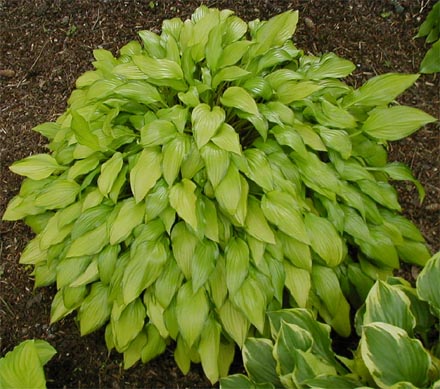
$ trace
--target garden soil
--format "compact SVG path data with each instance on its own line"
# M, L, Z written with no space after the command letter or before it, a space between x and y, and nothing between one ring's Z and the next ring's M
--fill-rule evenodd
M92 50L99 47L110 50L116 55L120 47L136 37L139 30L150 29L159 33L162 20L175 17L188 18L201 2L192 0L185 1L59 0L0 0L0 217L8 202L19 190L21 179L8 170L8 166L14 161L36 153L46 152L46 140L30 129L38 124L56 119L66 108L67 100L74 87L75 81L83 72L92 68ZM0 357L26 338L38 338L48 340L59 352L46 367L48 387L67 388L178 388L210 387L199 365L194 366L185 377L175 365L171 345L163 355L146 365L139 364L127 371L123 370L120 355L106 351L102 330L81 338L74 314L53 325L49 325L50 305L55 292L55 287L34 290L31 269L18 264L19 256L32 234L22 222L0 222ZM294 0L252 0L218 1L202 1L209 6L232 9L244 20L265 19L289 9L299 9L300 21L294 39L296 45L307 53L320 54L331 51L355 63L357 68L347 82L357 87L373 76L390 72L415 73L427 49L423 39L414 39L418 28L433 4L434 0ZM425 187L427 195L421 205L415 189L410 183L396 184L405 214L420 228L433 252L439 250L440 174L439 124L431 124L407 139L389 144L390 159L407 163ZM422 75L413 87L399 98L399 102L422 109L439 118L439 75ZM418 269L406 265L399 273L411 280L416 276ZM242 365L239 356L233 366L233 371L242 371Z

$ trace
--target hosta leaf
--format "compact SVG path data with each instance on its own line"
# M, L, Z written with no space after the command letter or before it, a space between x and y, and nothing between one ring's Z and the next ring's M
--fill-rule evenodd
M224 122L225 118L225 114L224 110L220 107L215 106L212 110L208 105L203 103L204 104L200 104L193 109L191 118L192 124L192 128L193 132L197 145L199 149L207 143L216 133L219 128Z
M142 103L147 105L158 102L163 102L163 98L159 92L157 88L142 80L131 80L117 87L113 91L114 93L122 97L124 97L139 103Z
M372 199L390 209L400 211L401 207L398 201L397 194L396 190L389 184L385 182L377 181L377 182L369 180L358 180L357 183L363 193L364 193L371 197Z
M436 41L426 53L420 65L420 73L431 74L440 72L440 65L438 60L440 53L440 39Z
M248 148L244 153L248 166L248 171L244 172L249 178L255 182L260 186L267 191L273 190L273 178L270 164L265 154L261 150L253 148Z
M308 235L310 239L312 250L316 252L326 263L329 267L334 267L340 264L344 257L343 241L334 227L326 218L320 217L312 213L307 213L304 220Z
M30 241L26 246L21 254L19 262L21 264L27 265L31 264L35 265L41 262L44 262L47 258L47 250L42 250L40 247L40 237L36 237Z
M304 69L300 68L301 71L305 73L305 77L308 79L341 78L347 76L357 67L350 61L339 57L333 53L327 53L320 57L308 57L309 62L304 67Z
M282 387L276 369L276 362L273 356L273 344L269 339L255 338L247 338L242 354L243 356L243 362L246 370L249 376L255 383L260 384L272 383L277 387Z
M423 202L425 195L425 191L423 187L419 181L414 177L409 167L401 163L397 162L393 162L388 164L378 170L384 171L391 179L396 180L406 180L412 182L416 187L418 191L420 199L420 202Z
M161 145L166 143L172 139L177 135L177 130L174 124L170 120L157 119L150 122L141 128L141 136L140 143L144 148L151 147Z
M154 325L149 322L146 326L147 338L147 342L142 350L141 354L142 362L147 363L151 360L165 351L166 347L166 343Z
M248 49L252 44L250 41L245 40L242 40L231 43L224 48L218 61L218 68L228 67L237 63L244 56Z
M55 296L52 301L50 315L50 322L51 324L55 323L68 315L74 310L75 306L67 307L64 301L64 292L65 288L59 290Z
M330 129L320 126L318 128L319 134L325 145L329 148L338 151L343 159L347 159L351 156L352 148L352 143L350 138L347 132L343 130Z
M232 152L237 154L241 154L241 148L239 136L233 127L226 123L223 123L214 137L211 138L211 141L216 145L222 149L226 151Z
M82 303L78 313L78 319L79 317L81 335L83 336L92 332L104 325L110 316L111 308L108 297L109 289L100 282L95 282L92 286L89 294Z
M163 270L161 274L158 278L155 283L155 295L157 299L164 308L167 308L178 289L179 289L183 279L183 274L180 270L175 260L171 259L166 262L164 266Z
M101 165L101 173L97 180L98 187L101 192L104 196L108 195L111 190L114 183L117 178L118 174L121 170L123 165L123 155L119 152L115 152L113 156Z
M426 300L433 307L435 311L437 316L440 317L440 292L438 286L438 282L440 275L440 253L436 253L427 263L419 275L417 279L417 292L421 299Z
M177 294L176 311L177 320L180 332L183 338L190 348L199 339L208 316L209 310L208 300L204 288L199 288L197 292L193 293L193 287L191 281L189 281L182 285Z
M295 300L298 306L302 308L306 307L309 298L309 294L311 287L311 282L310 271L298 268L285 261L284 263L285 279L285 284L292 296Z
M141 294L144 289L148 288L151 284L157 280L163 269L168 257L168 254L164 246L161 242L156 242L142 241L132 252L131 257L124 271L122 279L122 290L123 300L125 304L128 304L137 298Z
M113 245L119 243L123 241L132 233L133 229L143 221L144 217L145 207L142 203L136 204L134 198L129 198L119 203L121 207L117 211L116 217L110 226L109 235L109 242Z
M386 105L390 103L414 83L418 79L419 75L417 74L409 74L387 73L389 74L380 75L370 79L358 89L354 90L343 99L344 106L349 106L355 104L370 106Z
M228 17L224 25L225 30L223 38L223 42L229 44L239 40L246 33L248 28L247 24L243 20L236 16L232 15L232 16Z
M229 67L225 67L218 72L217 73L214 77L212 81L212 86L213 88L217 88L220 83L227 81L233 81L241 79L251 74L249 71L245 70L240 67L236 66L227 66Z
M40 207L47 209L56 209L63 208L74 202L80 190L80 186L76 182L62 179L57 179L57 180L48 185L39 193L35 199L35 206Z
M182 163L186 154L188 145L184 137L177 137L171 141L163 147L163 158L162 165L163 175L165 180L169 186L173 185L174 181L178 177Z
M100 146L98 137L92 132L86 119L77 112L72 110L72 118L71 127L79 144L86 146L91 149L97 151L101 151L101 146Z
M183 74L182 70L179 65L175 62L164 58L160 59L153 58L140 54L132 56L133 62L138 66L140 70L150 78L155 79L166 79L183 80Z
M211 274L214 270L216 265L216 261L219 254L219 250L217 244L207 239L205 239L198 243L195 249L194 255L192 259L191 267L192 281L192 285L194 292L195 292L205 284Z
M245 389L251 389L260 388L271 389L275 388L273 384L269 383L260 384L256 384L253 382L246 376L242 374L234 374L226 377L221 378L220 383L220 387L223 389L234 389L238 388Z
M428 379L428 371L431 364L431 358L419 340L410 338L405 330L389 324L376 322L364 326L361 341L361 351L362 357L370 373L377 384L383 387L389 387L401 382L407 382L411 383L417 387L425 387Z
M274 233L270 227L266 219L258 201L253 197L250 196L248 199L248 211L246 215L245 224L246 231L252 236L260 241L275 244L275 238Z
M198 238L192 233L184 222L180 222L173 227L171 235L172 246L173 254L180 269L184 275L187 279L191 278L191 264L195 249L198 242Z
M202 367L205 374L212 384L218 381L219 375L219 358L220 344L221 326L218 322L211 318L209 318L206 323L202 333L198 349L200 356Z
M50 344L43 341L29 340L22 342L11 351L7 353L4 357L0 359L0 386L6 388L31 388L42 389L46 388L46 382L43 365L55 355L56 351Z
M230 153L218 147L210 142L204 146L201 150L201 155L204 162L205 162L206 170L209 180L215 189L227 172L229 167L230 161Z
M189 179L184 178L178 183L177 183L170 188L169 197L170 204L176 211L179 216L195 230L197 231L198 225L196 210L196 203L197 197L195 193L196 185Z
M422 126L436 121L436 119L430 115L416 108L404 106L395 106L387 108L377 108L370 112L368 119L364 123L362 127L362 131L371 136L377 139L393 141L401 139L410 135Z
M306 98L315 92L322 88L322 86L314 82L310 81L287 81L279 86L276 91L277 96L279 101L285 104L289 104L295 101L301 100Z
M267 301L266 300L265 290L263 289L261 284L253 277L249 275L231 299L235 306L239 308L253 325L257 328L260 333L263 333L265 320L265 314ZM252 299L251 299L247 296L252 296Z
M342 292L336 273L331 268L315 265L312 267L312 278L315 291L323 304L319 309L320 314L326 322L334 328L336 332L342 336L349 336L351 331L350 316L349 318L350 307Z
M275 16L263 23L256 31L255 36L256 45L251 51L253 56L265 53L270 48L284 45L286 40L290 39L295 31L298 20L298 11L288 11Z
M404 329L408 334L412 334L415 326L416 325L415 318L411 311L411 302L404 292L395 286L389 285L382 281L378 280L371 289L365 302L366 306L365 313L363 317L363 323L364 325L376 322L381 322L390 324Z
M77 257L81 256L97 254L108 244L109 240L109 236L108 229L106 223L103 223L102 225L82 235L73 241L66 254L66 257Z
M17 174L28 177L34 180L40 180L48 177L58 169L63 168L57 162L55 158L47 154L37 154L13 163L10 167L11 171Z
M219 317L221 321L222 325L224 329L231 338L238 344L240 348L243 347L245 341L249 330L250 325L249 321L244 314L231 303L229 299L226 299L223 305L218 311Z
M115 301L111 314L111 321L112 331L115 348L120 352L125 351L129 345L138 335L144 326L145 322L145 307L140 299L136 299L127 305L119 306Z
M221 102L224 106L232 108L236 108L247 113L257 116L259 116L258 108L256 102L246 90L240 87L232 86L225 91L220 99Z
M310 248L310 246L288 235L278 231L277 234L277 239L281 243L283 251L284 257L286 258L296 267L310 271L312 267L312 258Z
M130 184L136 203L138 203L143 200L148 193L155 185L157 181L162 175L162 170L161 165L162 159L162 155L157 148L145 148L140 153L137 161L130 172Z
M124 358L124 369L128 369L134 365L135 365L138 360L141 359L141 353L147 342L147 336L143 330L137 336L130 344L123 354Z
M80 160L76 162L69 168L67 177L69 180L73 180L80 176L88 173L94 170L98 165L100 158L99 154L94 154L84 159Z
M215 196L221 208L231 215L234 215L236 212L240 201L242 189L241 184L240 174L238 170L234 164L230 164L228 170L226 174L215 189Z
M232 238L228 243L225 249L226 271L226 282L230 296L234 295L236 291L240 288L248 274L249 262L249 249L245 241L238 238Z
M310 240L305 227L303 217L300 211L296 209L295 199L286 193L277 191L273 191L264 195L261 202L261 208L266 218L286 234L306 244L310 244Z

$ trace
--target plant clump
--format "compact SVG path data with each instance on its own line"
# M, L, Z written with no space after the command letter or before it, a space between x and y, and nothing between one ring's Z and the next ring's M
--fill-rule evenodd
M341 336L350 335L350 306L359 307L377 278L387 277L402 261L424 266L430 254L418 229L400 214L401 208L389 179L413 181L423 199L423 188L403 163L387 163L387 142L403 138L436 119L420 110L396 104L393 100L416 81L418 75L386 74L372 78L357 90L340 80L356 68L351 62L329 53L319 56L306 55L291 42L299 14L290 10L265 21L245 22L229 11L199 7L189 20L164 20L161 35L146 30L139 33L141 43L133 41L121 48L119 57L104 49L94 50L94 69L79 77L65 113L54 122L39 125L33 129L48 138L50 153L34 155L12 164L11 170L26 177L18 194L10 202L3 218L9 220L23 219L37 234L21 255L20 263L34 266L36 288L55 283L58 291L52 303L51 322L55 322L76 311L82 336L104 326L107 348L123 353L126 369L141 359L144 363L163 352L171 340L176 343L174 356L182 372L188 372L191 362L201 362L206 375L213 383L227 374L237 344L242 348L248 336L269 334L266 312L287 307L312 309Z

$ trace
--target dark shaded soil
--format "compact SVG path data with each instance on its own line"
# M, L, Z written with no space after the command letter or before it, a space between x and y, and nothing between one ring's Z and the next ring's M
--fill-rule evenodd
M98 0L92 1L0 0L0 151L1 155L0 216L4 211L7 203L18 191L21 180L6 168L14 161L38 152L44 152L45 140L30 129L37 124L53 120L64 111L76 78L91 67L92 49L102 46L116 54L119 48L136 37L136 32L142 29L159 30L163 19L178 16L186 19L201 2L197 1ZM17 264L21 251L32 236L23 223L3 223L0 227L0 341L0 356L23 340L31 338L47 339L59 352L46 367L49 387L89 388L150 387L159 388L210 387L199 366L195 366L187 376L183 376L174 363L171 349L148 365L139 365L127 371L122 370L120 355L107 353L102 332L81 338L73 316L49 327L50 302L54 294L54 288L34 290L30 270ZM349 81L357 86L374 75L389 72L415 73L426 50L423 41L413 39L419 25L435 1L355 0L262 0L220 1L210 0L203 3L220 8L230 8L245 20L265 19L288 9L299 9L300 23L294 39L298 47L315 54L331 51L354 62L358 68ZM405 213L419 226L433 251L439 250L440 204L440 144L438 123L423 129L406 140L390 145L391 159L407 163L426 188L427 195L423 204L419 204L416 192L410 184L398 184L400 199ZM401 97L400 102L423 109L436 117L440 116L439 76L420 76L416 84ZM235 369L241 369L239 360Z

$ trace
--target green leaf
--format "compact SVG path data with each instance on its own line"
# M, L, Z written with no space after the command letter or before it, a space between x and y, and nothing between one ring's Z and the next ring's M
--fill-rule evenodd
M357 67L350 61L339 57L333 53L327 53L320 57L306 57L304 68L304 71L302 68L298 69L305 73L305 78L310 79L317 80L329 78L342 78L348 76Z
M195 230L197 231L198 225L196 210L196 203L197 197L195 193L196 185L190 179L183 178L180 182L175 184L170 188L169 197L170 204L176 211L179 216Z
M129 198L119 203L120 207L117 211L116 217L110 225L109 234L109 241L111 245L119 243L127 239L132 232L134 228L142 222L144 218L145 206L141 203L137 204L133 198Z
M285 104L289 104L295 101L302 100L306 98L322 88L322 86L312 81L287 81L279 86L276 90L276 94L280 102Z
M192 286L195 293L199 288L205 285L212 272L214 271L217 259L219 255L219 249L216 243L207 239L205 239L198 243L195 249L194 255L191 262Z
M157 148L145 148L140 152L137 160L130 172L130 186L137 204L138 203L143 200L148 193L155 185L157 181L162 175L162 170L161 165L162 159L162 155Z
M440 72L440 63L439 59L440 55L440 39L436 41L426 53L420 65L420 73L431 74Z
M55 158L47 154L37 154L13 163L10 167L11 171L17 174L28 177L34 180L40 180L48 177L56 171L63 167L57 163Z
M236 66L229 66L225 67L218 72L216 74L213 78L212 83L212 88L218 88L219 84L226 81L228 82L238 80L246 77L251 74L249 71L245 70L240 67Z
M137 336L129 345L127 349L124 352L124 370L128 369L136 364L136 363L141 357L142 352L147 342L147 336L143 330Z
M89 124L84 117L80 115L76 110L71 112L72 117L71 128L74 133L78 143L96 151L101 151L101 146L100 146L98 137L90 130Z
M296 28L298 20L298 11L288 11L273 17L267 21L262 23L255 33L255 39L256 45L252 47L251 52L253 57L264 53L271 48L281 46L289 39L291 38Z
M111 308L109 300L109 289L100 282L96 282L92 284L90 292L81 305L78 314L80 325L81 337L96 330L106 323L110 316Z
M230 297L233 296L237 290L241 287L248 274L249 264L249 248L244 240L237 238L232 238L228 243L225 249L226 269L226 282Z
M57 209L64 208L70 204L74 202L80 190L80 186L76 182L62 179L61 178L54 181L48 185L39 193L35 199L35 206L40 207L47 209Z
M162 354L166 348L166 343L157 329L153 324L149 323L146 326L147 338L147 342L142 350L141 354L142 362L147 363L151 360L157 356Z
M385 323L376 322L364 326L361 341L361 355L369 371L377 385L384 387L389 387L401 382L407 382L411 383L417 387L426 387L428 380L428 373L431 363L431 359L428 352L424 348L419 340L410 338L404 330L395 326Z
M231 303L229 299L226 299L221 307L218 311L219 317L221 321L223 328L230 337L238 344L240 348L243 347L245 341L247 337L250 325L249 321L244 314Z
M200 356L202 367L205 374L212 384L217 383L219 376L219 358L220 344L221 326L218 322L211 318L209 318L206 323L202 333L198 349Z
M119 152L117 152L112 155L113 156L101 165L101 172L97 182L99 189L104 196L107 196L110 192L117 178L118 174L121 170L123 166L123 155Z
M154 283L162 272L168 258L168 254L163 243L159 241L155 242L147 241L142 241L136 246L131 251L130 259L123 273L122 282L122 296L125 304L129 304L134 300L147 288L153 283Z
M208 178L214 189L215 189L227 173L229 167L230 161L230 153L218 147L210 142L204 146L201 150L201 156L205 164L207 174Z
M273 356L273 343L268 339L248 338L243 348L243 352L242 353L244 366L251 380L258 384L272 383L276 387L282 387L276 369L276 362Z
M144 148L151 147L165 144L177 136L177 130L174 124L168 120L158 119L152 121L148 123L140 129L141 135L140 143Z
M417 279L417 292L421 299L428 302L432 306L435 311L437 316L440 317L440 292L438 286L438 281L440 278L440 253L436 253L431 259L429 259L426 265L420 273Z
M192 124L192 129L198 148L200 149L209 142L209 141L216 133L225 120L225 114L224 110L220 107L216 106L211 109L207 104L202 103L197 106L193 109L191 118Z
M302 308L306 307L309 299L309 294L311 287L311 282L310 271L298 268L285 261L284 263L285 279L285 284L298 306Z
M223 51L218 61L218 67L221 68L230 66L234 65L245 55L249 48L252 44L252 42L245 40L241 40L232 43L224 47Z
M325 218L317 216L312 213L307 213L304 220L308 235L310 239L312 250L318 254L325 262L329 267L334 267L340 264L344 258L344 244L341 238L332 223L331 223Z
M256 102L246 90L240 87L232 86L225 91L220 99L221 103L226 107L235 108L247 113L257 116L260 116L259 111Z
M215 189L214 193L219 205L220 205L221 209L225 210L228 214L233 215L236 213L241 197L241 191L242 193L240 174L238 170L234 164L230 164L228 170L226 174Z
M183 74L182 70L179 65L175 62L164 58L160 59L152 58L141 54L132 56L133 63L134 62L144 74L148 76L148 78L160 80L161 79L166 79L183 80Z
M350 106L356 104L370 106L386 105L392 102L402 93L412 85L418 79L419 75L417 74L407 74L389 73L387 74L377 76L370 79L358 89L354 90L345 97L343 101L344 106Z
M310 272L312 267L312 257L309 245L302 242L288 235L278 231L277 234L277 240L281 243L283 251L284 257L288 259L293 265L299 268L304 269Z
M176 311L177 320L180 332L188 347L192 347L202 334L203 328L208 317L209 309L208 300L204 288L199 288L197 292L193 292L192 282L190 281L182 285L177 294Z
M264 152L256 148L250 148L244 151L244 155L246 159L248 170L244 172L249 178L255 182L265 190L269 191L273 190L274 186L271 166Z
M376 322L381 322L390 324L401 328L411 335L416 324L415 318L411 311L411 303L409 299L403 291L393 285L389 285L382 281L378 280L371 289L365 302L366 306L363 322L364 325Z
M312 278L315 291L320 300L322 301L323 305L319 307L319 313L327 323L333 327L338 334L346 337L350 335L351 330L350 317L349 318L350 307L342 292L339 281L333 269L322 266L314 265L312 269Z
M169 186L172 186L179 174L181 166L187 152L188 144L185 137L176 137L163 147L163 158L162 165L163 175L165 180Z
M163 98L157 88L142 80L130 80L112 90L116 95L132 100L136 102L141 103L148 105L158 102L164 103Z
M310 244L310 240L305 227L303 216L300 211L296 208L295 199L285 192L273 191L264 195L261 202L261 207L264 214L268 221L275 225L286 234L306 244Z
M245 227L248 234L261 241L266 243L275 244L275 238L274 233L270 227L265 217L260 205L259 201L254 198L250 196L248 199L248 211L246 215L245 223Z
M44 341L36 340L28 340L22 342L11 351L7 353L4 357L0 359L0 386L4 388L32 388L41 389L46 388L46 383L43 366L46 363L55 355L56 351L50 344Z
M109 240L109 235L106 223L103 223L97 228L87 232L79 237L73 241L66 254L66 257L77 257L81 256L97 254L108 244Z
M265 316L267 300L266 296L267 290L264 289L260 282L251 275L249 275L242 284L241 286L232 297L232 301L236 307L238 307L245 315L252 324L257 328L260 333L263 333L265 320ZM252 295L252 299L248 298Z
M351 156L352 150L352 142L347 132L343 130L332 129L328 129L322 126L318 127L319 134L323 142L328 148L333 150L338 151L343 159L347 159Z
M393 141L401 139L410 135L422 126L436 121L436 119L430 115L416 108L404 106L394 106L389 108L377 108L370 112L368 119L364 123L362 127L362 131L376 139Z
M232 152L239 155L241 154L241 148L239 136L233 127L226 123L223 123L220 127L215 136L211 138L211 141L220 148L226 151Z
M111 314L111 324L114 343L116 350L120 352L125 351L133 340L138 336L145 324L145 307L140 299L136 299L127 305L118 305L115 301Z

